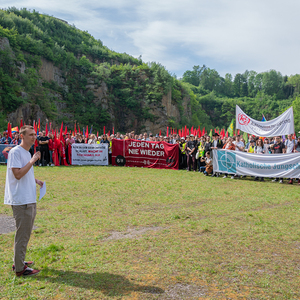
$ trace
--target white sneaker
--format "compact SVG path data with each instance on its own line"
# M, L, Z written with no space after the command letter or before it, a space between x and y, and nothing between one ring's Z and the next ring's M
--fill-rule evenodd
M276 179L272 180L272 182L277 182L278 180L279 179Z
M224 177L223 175L223 178L227 178L226 174Z
M236 177L232 176L231 175L231 179L234 179Z
M281 180L278 182L282 184L283 182L283 180Z

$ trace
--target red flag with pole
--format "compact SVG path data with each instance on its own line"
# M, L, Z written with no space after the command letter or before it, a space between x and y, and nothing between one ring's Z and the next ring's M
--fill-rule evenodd
M48 134L48 124L46 122L46 129L45 127L46 137Z
M20 123L20 128L23 127L23 122L22 117Z
M105 125L103 128L103 134L105 134Z
M84 143L88 143L88 126L87 124L86 131L86 142Z
M98 131L97 130L97 140L99 135Z
M167 127L167 138L169 135L169 127Z
M113 136L114 134L114 126L113 128Z
M159 136L161 136L161 129L159 132Z

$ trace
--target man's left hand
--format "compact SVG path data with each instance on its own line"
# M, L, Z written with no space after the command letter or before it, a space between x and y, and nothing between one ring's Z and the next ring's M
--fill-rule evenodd
M40 184L40 187L42 187L44 183L44 182L37 179L36 178L36 182L39 186Z

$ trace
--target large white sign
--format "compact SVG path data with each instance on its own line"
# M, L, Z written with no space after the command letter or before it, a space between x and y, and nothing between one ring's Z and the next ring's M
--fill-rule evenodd
M280 135L294 134L294 122L293 109L292 107L287 110L282 114L276 118L272 120L268 121L257 121L251 118L242 111L240 107L236 104L236 128L241 130L247 133L257 136L265 137L282 136Z
M300 178L300 153L280 154L256 154L238 151L222 150L213 150L213 171L218 172L231 174L255 176L260 177L292 178Z
M108 144L87 144L76 143L72 144L72 165L108 165Z

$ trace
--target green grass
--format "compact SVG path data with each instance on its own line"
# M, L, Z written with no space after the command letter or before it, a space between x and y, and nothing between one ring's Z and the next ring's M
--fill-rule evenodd
M70 167L48 168L35 168L36 178L47 181L47 195L39 202L35 224L38 228L33 231L28 247L27 259L34 260L41 273L34 278L16 278L11 270L14 233L0 235L0 260L2 268L0 272L0 299L170 299L169 291L178 283L204 290L203 295L198 299L300 299L300 221L299 186L267 182L254 182L252 178L236 180L206 177L198 173L180 171L117 167ZM131 229L150 229L158 227L134 238L106 239L114 232L126 233ZM4 191L6 167L0 166L0 190ZM10 206L0 205L0 214L13 215ZM174 299L192 298L188 294Z

